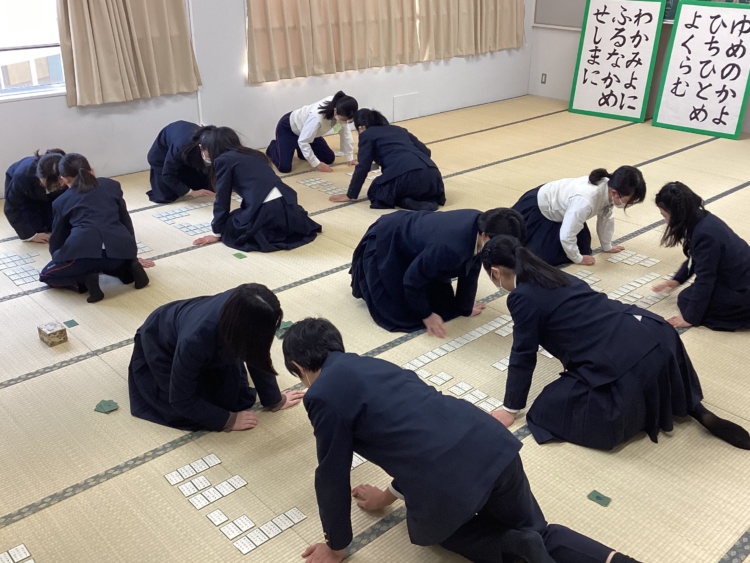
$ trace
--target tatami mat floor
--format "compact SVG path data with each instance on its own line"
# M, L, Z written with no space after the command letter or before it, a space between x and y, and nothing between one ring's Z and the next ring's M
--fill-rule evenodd
M277 292L288 320L326 315L342 330L348 350L405 364L440 344L424 334L404 336L379 329L371 320L363 303L350 297L348 268L352 251L369 224L388 211L372 211L365 203L331 204L325 194L298 183L300 179L322 176L346 188L352 170L342 162L330 176L313 172L300 160L286 180L298 193L300 202L324 228L316 242L291 252L249 254L241 260L226 246L192 247L192 237L154 216L164 211L205 203L206 198L157 207L147 200L148 172L120 176L139 240L152 250L141 255L157 258L148 288L137 292L113 282L105 284L106 300L90 306L83 297L32 282L19 285L0 272L0 311L2 370L0 381L0 553L23 543L37 563L106 561L219 562L231 561L296 562L306 545L322 539L313 487L316 445L303 407L260 416L260 426L248 433L188 433L153 425L129 416L126 372L135 330L155 307L176 299L215 293L248 281L262 282ZM647 203L617 214L616 236L629 249L660 261L651 267L608 262L602 254L592 268L572 266L569 272L589 271L601 280L595 284L608 293L651 272L663 276L675 271L682 259L680 250L659 247L662 228L652 195L664 182L678 178L696 190L741 236L750 239L747 211L750 207L750 138L733 141L567 113L562 102L529 96L408 121L402 124L428 144L445 178L449 209L509 206L526 190L553 179L587 174L592 168L639 164L650 188ZM744 561L750 554L750 454L711 438L692 420L681 421L654 445L644 435L608 454L565 444L538 445L529 437L522 415L511 429L525 443L521 454L533 489L549 520L568 525L647 562L692 562ZM682 336L701 377L707 406L750 428L747 333L726 334L695 328ZM353 562L456 562L463 560L439 548L419 548L409 544L401 503L381 513L367 515L353 506ZM491 366L509 354L512 338L490 333L424 367L431 373L444 371L494 397L503 397L505 373ZM245 514L259 525L295 507L308 517L244 557L205 515L218 507L233 520ZM199 511L163 475L212 453L223 462L202 473L214 484L239 474L249 485ZM489 304L481 317L457 319L448 325L452 339L507 313L505 299L483 275L477 296ZM3 216L0 220L0 254L30 255L28 265L39 270L50 258L44 246L19 242ZM66 344L49 349L36 338L36 325L47 320L75 321ZM557 376L560 362L540 356L531 397ZM370 462L352 471L352 483L387 484L387 476ZM177 222L199 224L211 221L211 205L188 210ZM105 416L92 410L100 399L114 399L121 409ZM676 312L676 296L671 296L651 308L666 317ZM585 498L595 489L614 499L606 509ZM279 383L286 389L299 383L282 370ZM283 368L278 341L272 350L276 367Z

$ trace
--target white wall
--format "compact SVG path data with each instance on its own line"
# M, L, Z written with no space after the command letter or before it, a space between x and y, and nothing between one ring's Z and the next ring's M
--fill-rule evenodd
M56 147L85 154L101 176L115 175L147 169L146 154L161 126L178 119L232 126L244 135L247 144L254 147L264 147L272 135L279 117L292 109L327 96L340 89L357 98L362 106L373 106L392 117L394 96L417 92L418 97L409 98L403 109L415 117L508 98L526 94L529 81L530 44L516 51L432 63L348 72L335 75L291 80L253 87L245 85L245 0L185 0L192 17L195 48L204 86L198 94L167 96L148 100L86 108L67 108L64 95L0 101L0 170L37 149ZM534 0L526 0L526 39L531 38Z

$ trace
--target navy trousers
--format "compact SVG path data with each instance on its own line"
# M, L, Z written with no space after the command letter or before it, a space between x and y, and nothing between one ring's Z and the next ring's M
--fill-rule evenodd
M279 121L277 125L275 138L271 142L266 150L266 154L271 160L280 172L285 173L291 172L293 159L295 151L301 159L303 157L298 144L299 136L291 129L290 118L290 113L286 113ZM311 147L316 157L322 162L329 165L333 163L335 159L335 154L323 137L318 137L311 143Z
M613 550L594 540L563 526L547 523L532 493L519 455L514 460L498 479L487 501L478 514L441 543L442 547L459 554L475 563L503 563L503 553L507 562L520 558L529 563L604 563ZM520 541L521 532L525 532L523 541Z

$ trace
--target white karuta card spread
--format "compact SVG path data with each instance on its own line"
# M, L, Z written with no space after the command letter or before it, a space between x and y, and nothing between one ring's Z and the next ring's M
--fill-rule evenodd
M242 516L234 520L234 524L243 532L245 532L249 530L255 526L254 522L246 515L242 515Z
M196 472L201 472L209 468L208 464L202 459L200 459L196 461L191 463L190 465L194 468Z
M170 485L174 485L179 483L185 479L180 475L181 474L177 471L173 471L165 475L165 477L170 484ZM0 560L0 563L2 563L2 560Z
M210 467L212 467L221 463L220 459L214 454L210 454L204 457L203 456L203 461Z
M226 481L229 483L236 489L240 488L247 485L247 483L243 478L238 475L235 475L231 477Z
M270 521L259 527L270 539L280 534L282 531L276 524Z
M220 528L221 532L229 539L231 540L239 536L242 532L236 524L231 522Z
M188 499L195 508L199 510L210 504L208 500L204 497L202 493L199 493L194 496Z
M419 369L414 372L422 378L428 378L432 375L431 374L430 372L424 369Z
M13 563L12 559L9 553L7 552L3 552L1 553L0 554L0 563Z
M294 524L290 518L284 514L282 514L271 520L283 531L293 526Z
M189 482L183 484L178 487L184 496L188 497L198 492L198 490L193 483Z
M216 526L228 521L228 518L221 510L217 509L207 515L207 518Z
M220 483L215 486L216 490L223 496L227 496L235 491L235 487L234 487L227 481L225 481Z
M244 555L245 555L256 548L255 544L247 537L244 537L234 542L235 547Z
M204 476L199 476L190 482L195 486L198 491L205 489L211 485L207 478Z
M269 539L264 532L259 529L255 529L249 533L246 537L250 539L256 546L256 547L261 545Z
M186 479L195 475L196 475L196 473L194 469L193 469L191 465L187 465L178 469L179 474L184 478Z
M21 544L9 550L8 552L15 563L17 563L31 556L24 544Z
M300 522L306 518L306 514L305 516L299 509L295 507L284 513L295 525Z

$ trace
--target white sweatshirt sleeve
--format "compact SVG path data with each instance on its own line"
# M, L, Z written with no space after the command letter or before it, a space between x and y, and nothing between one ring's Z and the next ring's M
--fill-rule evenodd
M315 155L310 144L315 138L319 136L319 131L321 123L319 115L315 112L310 112L299 134L298 143L304 157L314 169L321 163Z
M579 196L574 196L568 202L568 206L565 212L560 231L560 238L561 244L567 256L573 263L580 264L583 258L578 248L577 241L577 236L583 228L584 224L592 215L592 207L590 202L586 198Z
M351 129L348 124L342 124L340 134L339 132L340 140L340 148L341 152L343 152L347 162L354 160L353 142L353 138Z
M612 206L607 206L597 215L597 233L600 241L601 247L603 251L608 251L612 249L612 242L614 231L614 218Z

